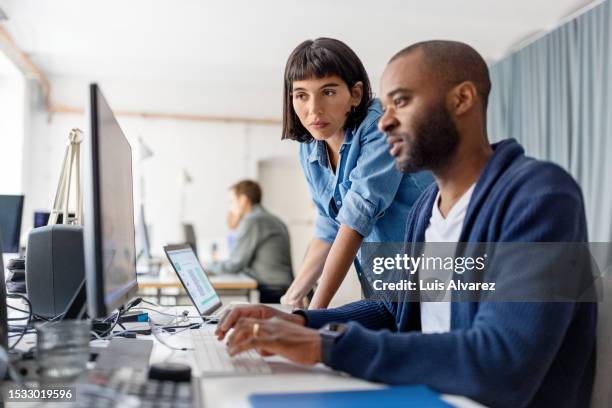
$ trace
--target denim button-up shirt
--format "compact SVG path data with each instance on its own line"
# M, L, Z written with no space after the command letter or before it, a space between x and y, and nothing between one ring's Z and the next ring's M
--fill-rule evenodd
M364 242L403 242L407 217L412 205L433 179L429 172L405 174L396 169L394 159L389 152L390 147L386 141L385 135L378 131L377 125L382 113L380 102L376 99L370 106L367 116L356 129L347 129L339 153L339 159L335 174L330 165L325 142L316 140L309 143L302 143L300 147L300 160L318 215L315 226L315 237L327 242L333 242L341 224L348 226L364 237Z

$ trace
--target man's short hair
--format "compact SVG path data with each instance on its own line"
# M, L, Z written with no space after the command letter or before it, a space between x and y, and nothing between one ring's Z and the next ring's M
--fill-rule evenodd
M250 180L243 180L234 184L229 188L238 196L245 195L249 200L253 204L260 204L262 197L262 191L260 186L257 182Z
M427 69L434 73L446 86L451 87L466 81L473 82L482 101L485 112L487 107L489 94L491 89L491 84L488 67L485 61L479 53L473 48L465 43L445 40L432 40L423 42L416 43L405 48L398 52L390 59L389 63L399 58L407 55L415 51L421 51L426 65Z

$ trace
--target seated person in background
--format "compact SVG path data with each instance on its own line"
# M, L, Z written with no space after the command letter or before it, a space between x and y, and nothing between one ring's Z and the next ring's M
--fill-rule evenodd
M257 280L261 303L279 303L281 297L286 291L293 279L289 234L286 225L277 217L273 215L261 206L262 190L256 182L249 180L243 180L232 186L229 191L230 201L230 214L229 219L237 225L234 239L235 243L227 260L212 263L207 266L207 270L213 273L236 273L243 272Z
M227 343L231 355L254 348L261 354L279 354L302 364L322 363L357 377L393 384L424 384L439 392L461 395L493 407L588 407L594 378L596 303L571 301L557 302L454 301L426 308L422 297L398 302L363 300L334 309L299 311L289 314L259 305L234 308L225 313L216 331L222 340L230 328L234 329ZM398 167L405 173L428 168L437 180L416 202L408 219L406 243L434 241L470 242L587 242L585 212L580 187L564 170L553 164L526 157L521 146L513 139L490 145L486 129L486 108L491 84L486 63L478 53L466 44L447 41L430 41L410 46L396 54L387 65L381 80L381 95L385 112L379 123L380 130L386 134ZM500 270L513 285L530 285L522 275L502 264ZM536 269L537 274L553 261L544 256L544 268ZM331 322L340 323L321 331L316 330Z
M235 247L236 239L236 231L239 225L241 216L240 214L236 214L232 211L228 211L227 219L227 223L229 230L227 237L227 244L230 251Z

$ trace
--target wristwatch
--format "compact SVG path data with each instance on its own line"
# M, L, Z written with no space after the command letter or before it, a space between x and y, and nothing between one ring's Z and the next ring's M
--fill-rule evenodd
M331 355L334 344L342 337L346 330L346 325L339 323L329 323L322 327L319 331L321 338L321 359L324 364L330 365L331 359Z

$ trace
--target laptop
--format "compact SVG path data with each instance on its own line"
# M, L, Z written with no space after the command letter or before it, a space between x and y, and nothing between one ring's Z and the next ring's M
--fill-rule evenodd
M204 327L200 329L190 331L194 349L195 360L202 376L244 375L263 374L269 374L273 371L266 361L254 350L242 353L234 357L230 357L224 343L217 340L210 328ZM184 288L205 324L216 322L216 317L213 313L219 310L222 305L221 300L196 256L192 247L188 244L165 246L164 250L169 260Z
M213 287L206 273L202 267L192 247L188 244L181 244L179 245L170 245L163 247L168 259L201 318L206 322L214 323L218 319L218 315L212 315L222 307L222 301Z

